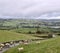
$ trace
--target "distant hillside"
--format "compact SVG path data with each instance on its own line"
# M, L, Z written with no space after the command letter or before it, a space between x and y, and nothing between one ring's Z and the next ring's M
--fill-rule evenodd
M8 29L17 28L21 28L21 27L25 28L23 27L27 28L31 28L38 27L38 24L41 28L41 26L45 26L43 27L48 26L46 27L53 26L59 26L60 28L60 19L49 19L51 20L43 19L0 19L0 29L5 29L10 28Z

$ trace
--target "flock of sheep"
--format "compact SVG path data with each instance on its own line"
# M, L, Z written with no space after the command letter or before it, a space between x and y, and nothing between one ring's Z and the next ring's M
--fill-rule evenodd
M15 43L11 42L3 42L5 43L0 43L0 51L4 50L2 49L10 48L11 45Z
M7 48L10 48L13 44L13 46L17 46L14 44L22 44L27 45L31 43L31 41L34 41L32 40L20 40L16 41L12 41L8 42L0 43L0 51L2 51ZM17 48L19 52L24 50L24 47L20 47L18 48ZM40 41L36 42L38 44L41 42L38 42Z
M3 49L9 48L13 46L11 45L16 46L15 44L18 44L16 43L21 44L27 45L32 41L36 41L37 44L40 44L40 41L37 40L44 40L42 39L33 39L31 40L24 40L12 41L8 42L0 43L0 51L3 51ZM22 47L18 47L20 48L17 48L19 52L24 50L24 48ZM52 36L55 37L55 35Z
M8 42L0 43L0 51L3 51L3 49L10 48L12 45L15 46L15 44L23 44L28 45L30 41L31 43L31 40L20 40L18 41L14 41ZM18 51L23 50L23 47L17 49L20 50Z
M37 40L44 40L42 39L34 39L30 40L24 40L12 41L8 42L0 43L0 51L3 51L3 49L9 48L13 46L11 45L16 46L15 44L19 43L18 44L18 45L21 44L27 45L32 41L36 41L37 44L40 44L40 41ZM24 48L22 47L18 47L20 48L17 48L19 52L24 50ZM55 37L55 36L54 35L54 37Z

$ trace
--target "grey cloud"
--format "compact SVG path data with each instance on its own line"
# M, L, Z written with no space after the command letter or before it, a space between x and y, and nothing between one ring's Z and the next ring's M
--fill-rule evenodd
M51 12L54 14L53 11L54 12L59 13L60 11L60 0L0 0L0 13L1 17L5 17L3 16L7 17L5 16L10 17L39 17L40 16L41 17L43 13L44 16L45 12L47 14ZM54 16L56 15L52 15ZM51 14L50 13L50 15L51 15ZM49 15L48 14L48 16L49 16Z

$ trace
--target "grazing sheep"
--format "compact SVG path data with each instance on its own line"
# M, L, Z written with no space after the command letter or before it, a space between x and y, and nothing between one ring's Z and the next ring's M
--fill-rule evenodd
M0 47L0 51L2 51L3 47Z
M28 43L28 40L23 41L26 43Z
M18 48L19 53L20 52L23 52L24 48L22 47L20 48Z
M0 45L0 51L2 51L2 49L3 49L5 45L2 43Z
M24 45L28 45L30 43L24 43Z
M11 46L9 45L11 44L7 43L4 45L8 48Z
M35 43L39 44L42 42L38 41Z
M22 40L21 42L20 40L19 44L23 44Z
M4 44L0 44L1 48L2 47L6 46Z
M10 42L11 45L13 45L13 42Z
M52 36L53 38L57 36L53 34Z

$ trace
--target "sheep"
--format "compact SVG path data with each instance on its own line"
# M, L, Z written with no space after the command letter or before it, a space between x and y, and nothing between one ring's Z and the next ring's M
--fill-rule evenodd
M23 41L26 43L28 43L28 40Z
M55 38L57 36L53 34L52 37Z
M20 48L18 48L19 53L20 52L23 52L24 48L22 47Z
M21 42L20 40L19 44L23 44L22 40Z
M5 45L7 48L11 46L9 45L11 44L7 43Z
M2 43L0 45L0 51L2 51L2 49L3 49L5 45Z
M13 45L13 42L11 40L10 45Z
M0 47L0 51L2 51L3 47Z
M6 46L4 44L0 44L1 48L2 47Z
M24 43L24 45L28 45L30 43Z
M28 40L25 40L24 43L26 45L30 44L29 43Z
M39 44L42 42L38 41L35 43Z

